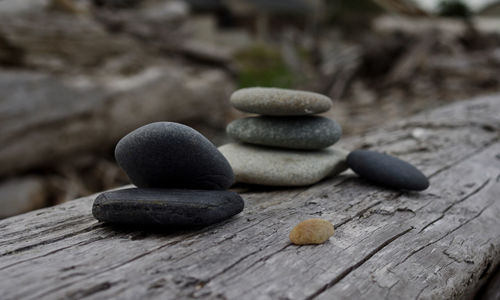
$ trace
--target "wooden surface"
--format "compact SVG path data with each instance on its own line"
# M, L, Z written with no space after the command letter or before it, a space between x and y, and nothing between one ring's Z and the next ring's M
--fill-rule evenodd
M113 228L97 222L90 214L94 196L0 221L0 281L1 299L54 299L58 298L127 299L178 299L187 298L220 299L450 299L471 297L486 280L500 262L500 94L441 108L379 129L363 137L345 140L340 143L348 150L363 147L387 151L414 163L430 177L431 188L421 193L397 192L373 186L349 173L309 187L290 189L238 188L247 204L243 213L218 225L195 231L143 231L130 228ZM335 224L336 232L329 242L316 246L294 246L289 243L288 233L299 221L310 217L323 218Z

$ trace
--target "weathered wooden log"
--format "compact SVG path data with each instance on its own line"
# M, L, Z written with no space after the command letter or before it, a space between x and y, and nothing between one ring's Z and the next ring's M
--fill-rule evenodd
M162 62L155 66L146 68L133 75L87 76L64 77L35 72L26 72L6 71L0 72L0 136L0 176L19 172L56 163L74 154L103 151L112 146L120 137L139 126L155 121L170 121L183 122L196 121L214 126L223 126L226 121L229 105L227 100L234 87L233 81L225 72L217 70L189 69L184 66Z
M405 82L409 81L408 79L412 76L423 63L430 53L432 49L436 43L436 33L431 31L425 34L419 41L398 59L394 66L391 70L386 79L386 83L392 83Z
M132 38L125 36L113 36L100 24L89 17L58 14L33 14L24 16L14 15L2 15L0 19L0 39L9 47L16 50L17 59L20 64L24 65L61 70L66 70L81 66L94 66L113 56L141 51L139 45Z
M108 60L118 56L131 55L139 56L139 60L149 61L153 57L161 57L165 52L183 55L208 62L227 66L230 62L231 56L230 52L193 38L192 33L185 27L187 12L187 8L183 2L167 1L152 6L136 10L121 11L97 10L91 14L75 15L60 13L35 13L18 15L14 14L0 14L0 64L20 65L66 72L70 70L90 69L103 64ZM63 0L55 2L67 3L58 5L73 5ZM78 7L72 8L67 7L62 10L78 10Z
M46 202L46 191L44 179L30 175L29 177L23 177L11 179L0 183L0 219L48 206Z
M500 261L500 200L500 94L440 108L379 129L364 136L343 141L341 146L349 149L364 147L387 151L415 164L430 178L431 188L420 193L392 191L372 185L350 174L327 180L313 186L293 189L276 189L245 187L239 188L247 207L240 215L215 226L194 231L158 230L152 232L129 228L114 228L98 222L91 215L92 196L0 221L0 287L3 299L108 298L178 299L182 298L227 299L453 299L470 297L487 278ZM316 246L293 246L288 239L288 232L300 221L312 217L324 218L335 224L336 233L327 243Z

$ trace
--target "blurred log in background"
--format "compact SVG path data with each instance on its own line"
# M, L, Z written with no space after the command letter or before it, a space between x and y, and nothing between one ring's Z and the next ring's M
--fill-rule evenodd
M119 138L133 129L149 122L165 120L185 123L199 130L217 144L225 143L224 126L239 114L229 107L228 97L235 88L250 86L273 86L310 90L326 94L335 100L334 108L328 115L340 122L346 135L363 133L390 119L402 118L419 111L455 100L498 91L500 84L500 4L492 3L481 10L470 10L459 1L445 1L433 12L404 0L350 1L295 0L291 1L214 0L208 1L184 0L4 0L0 2L0 217L6 217L37 208L65 201L127 183L126 177L113 161L113 148Z

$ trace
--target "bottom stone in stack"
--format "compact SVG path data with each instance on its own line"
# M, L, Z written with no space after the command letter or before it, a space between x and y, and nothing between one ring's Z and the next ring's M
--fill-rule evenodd
M275 186L302 186L311 185L329 176L334 176L347 169L346 158L348 152L338 148L330 147L325 149L313 151L304 151L281 149L243 144L234 143L224 145L218 148L229 162L232 168L237 182Z

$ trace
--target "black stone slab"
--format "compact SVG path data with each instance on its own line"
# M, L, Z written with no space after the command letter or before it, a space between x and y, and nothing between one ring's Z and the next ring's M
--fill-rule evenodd
M133 188L101 193L95 200L92 209L93 216L100 221L112 223L125 224L152 225L180 227L192 227L205 226L222 221L242 211L244 206L243 200L237 193L230 191L202 190L149 189L141 188Z

